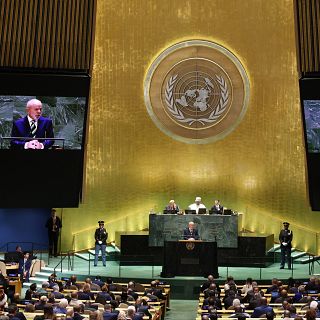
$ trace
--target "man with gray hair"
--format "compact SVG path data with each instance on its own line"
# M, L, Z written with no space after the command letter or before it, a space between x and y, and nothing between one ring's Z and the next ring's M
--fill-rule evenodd
M127 310L127 319L137 320L141 320L143 319L143 315L142 315L138 313L136 313L135 306L129 306Z
M11 147L15 149L49 149L53 144L55 140L49 139L47 140L43 138L52 138L54 137L52 121L48 118L42 117L42 102L37 99L32 99L27 102L26 109L27 115L24 117L17 120L13 123L11 135L12 138L11 143Z

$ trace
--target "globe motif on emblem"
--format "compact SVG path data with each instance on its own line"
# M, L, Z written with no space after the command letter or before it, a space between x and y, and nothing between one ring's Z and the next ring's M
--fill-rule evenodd
M187 143L196 143L200 144L212 142L223 138L235 129L245 115L249 97L249 80L245 70L241 63L235 55L225 48L213 42L198 40L190 40L173 45L161 53L152 63L146 75L144 85L144 96L147 110L151 118L159 129L172 138Z

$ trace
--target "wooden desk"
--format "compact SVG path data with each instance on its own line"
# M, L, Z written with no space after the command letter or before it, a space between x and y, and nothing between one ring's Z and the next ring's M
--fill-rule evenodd
M21 294L22 284L20 280L21 279L16 279L14 280L9 280L9 286L13 286L14 288L14 292L17 293Z

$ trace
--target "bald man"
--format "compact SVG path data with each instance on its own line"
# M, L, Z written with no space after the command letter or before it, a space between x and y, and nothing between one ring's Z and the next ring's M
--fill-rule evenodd
M12 128L11 137L16 138L22 138L20 139L11 139L11 147L15 149L49 149L53 144L55 140L38 140L38 138L52 138L54 137L52 121L48 118L42 117L42 104L40 100L36 99L32 99L27 102L26 109L26 116L14 122Z

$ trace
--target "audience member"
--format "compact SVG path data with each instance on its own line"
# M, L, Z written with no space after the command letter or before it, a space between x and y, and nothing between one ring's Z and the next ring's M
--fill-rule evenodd
M7 307L8 306L7 301L7 296L5 292L4 293L4 289L0 289L0 311Z

